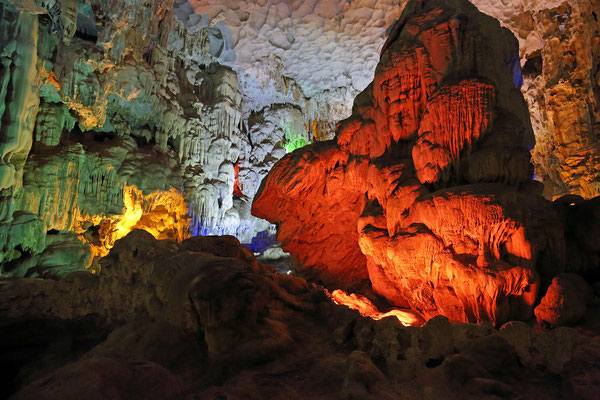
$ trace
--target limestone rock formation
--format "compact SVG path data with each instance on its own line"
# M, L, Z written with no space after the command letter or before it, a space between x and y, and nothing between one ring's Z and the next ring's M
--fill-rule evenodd
M375 321L330 301L323 288L258 264L251 252L232 237L194 237L178 243L170 239L158 240L145 231L135 230L118 241L101 263L103 268L97 275L81 270L58 280L22 278L0 280L0 365L6 367L0 379L0 396L13 399L121 398L192 399L232 398L309 399L481 398L485 396L562 398L593 398L598 396L597 340L565 327L537 333L526 324L513 322L496 331L491 324L452 324L444 317L434 317L421 328L402 326L395 317Z
M50 266L53 274L64 275L71 271L91 267L94 257L105 255L116 240L126 235L133 228L144 228L158 238L172 238L180 241L189 236L189 222L187 205L181 193L172 188L181 186L181 177L173 172L177 164L159 149L149 147L141 149L132 138L102 137L102 145L97 142L98 136L91 134L73 141L70 145L52 148L43 146L32 152L25 167L23 186L16 194L12 201L16 210L9 243L15 254L6 253L5 260L11 262L3 266L1 273L14 276L44 275ZM63 261L49 263L49 257ZM13 242L19 237L26 245ZM79 249L74 253L74 246Z
M194 20L206 21L216 33L221 33L223 53L219 60L244 72L243 77L246 86L250 88L258 82L275 96L275 103L290 102L295 104L292 94L299 89L313 100L307 107L302 107L312 120L335 122L348 116L354 96L365 88L372 79L372 73L377 64L381 46L385 40L387 30L400 13L406 0L346 1L319 0L308 2L291 2L272 0L264 2L252 0L241 3L230 1L191 0L179 1L175 9L178 14L189 14L191 8L202 17ZM260 109L267 105L263 95L252 100Z
M536 147L532 149L532 160L536 168L537 179L545 183L545 196L551 199L570 193L590 198L598 195L597 125L598 117L598 60L600 49L598 39L600 2L596 0L553 0L537 1L473 0L474 4L482 11L500 20L501 24L511 30L519 41L523 85L522 90L528 103L536 139Z
M513 81L512 64L505 61L517 59L515 38L466 1L409 2L384 48L374 81L355 101L353 115L339 125L335 141L311 145L292 153L277 163L264 182L253 204L254 214L276 223L283 248L299 260L303 268L330 284L357 288L368 278L375 292L397 306L410 307L428 318L441 314L458 321L525 319L531 317L541 275L547 281L564 267L564 242L561 222L533 179L527 148L533 144L533 135L524 99Z
M296 105L282 104L293 112L288 116L275 113L269 117L272 124L248 123L252 109L244 98L238 72L218 63L214 29L209 24L196 23L173 13L173 1L140 2L135 0L78 2L69 0L18 2L3 0L0 6L1 14L4 71L2 99L2 134L5 151L2 158L7 164L1 175L5 182L0 203L2 209L0 261L8 263L0 273L24 275L50 244L58 252L59 242L45 233L59 231L61 236L76 238L96 257L105 254L114 241L134 227L146 227L158 237L185 238L188 234L187 220L191 234L233 234L248 244L258 232L272 229L271 225L250 215L250 203L260 179L277 159L284 155L287 142L278 137L279 132L313 141L307 126L312 120L301 112L306 97L300 91L294 96ZM91 266L87 259L79 269ZM131 198L131 190L142 192ZM170 218L171 227L164 226Z
M597 199L583 200L597 194L598 0L473 0L473 4L501 23L480 15L464 0L309 0L0 0L0 367L0 398L31 399L144 398L245 399L598 398L600 385L597 298L587 303L589 288L576 282L570 292L563 270L597 281L600 258ZM249 214L255 192L260 191L254 210L278 224L280 239L315 280L361 293L336 292L260 264L241 242L272 243L274 226ZM512 318L526 319L549 284L550 288L536 311L543 324L509 322L496 331L491 323L463 324L447 320L502 322ZM531 156L546 197L577 193L548 203L530 165L533 131L538 143ZM550 328L544 325L573 324L587 302L586 326ZM232 234L227 237L188 237L192 234ZM260 189L259 183L283 156ZM334 303L353 304L356 312ZM402 21L394 24L408 2Z
M92 134L98 142L110 137L133 138L139 148L127 146L128 156L140 170L127 169L128 175L107 181L102 195L115 201L98 203L96 215L104 214L106 220L124 213L123 188L133 185L147 194L151 186L166 195L172 187L181 193L188 207L192 234L231 234L248 244L257 234L266 235L275 227L250 215L251 201L262 177L287 148L333 137L337 121L350 115L352 100L372 79L380 52L407 0L315 0L310 2L195 0L164 1L116 0L2 0L1 24L6 91L2 92L3 191L1 195L0 258L5 262L40 254L52 240L40 232L56 229L54 221L70 219L82 210L83 196L64 202L77 184L59 193L53 177L41 183L41 172L35 173L42 162L65 168L57 154L72 154L83 135ZM538 144L532 154L538 180L545 181L545 196L550 198L570 192L591 198L598 190L595 130L597 117L596 40L598 1L576 0L534 2L475 0L474 4L516 34L521 49L504 60L527 99ZM500 172L511 185L529 174L527 150L533 147L530 136L524 146L500 151L491 139L461 170L469 180L490 181ZM421 131L422 139L414 149L415 163L427 162L430 144L437 149L435 158L424 168L418 168L423 179L433 180L450 161L447 153L438 149L438 138ZM142 170L160 174L166 157L174 174L160 186L140 177ZM442 103L467 87L485 91L486 82L472 82L450 87L436 100ZM37 198L26 199L42 185L50 203L68 207L31 209ZM409 127L413 110L402 109L403 99L389 106L404 115L403 126ZM504 94L487 94L479 100L502 103ZM29 213L26 226L15 220L13 213ZM388 122L393 137L403 134L393 120ZM424 122L445 110L440 106L438 111L428 109ZM385 141L366 146L377 152L387 145ZM65 227L61 234L76 235L82 232ZM479 122L483 130L488 122L484 111ZM84 208L94 207L97 199L90 197ZM156 144L156 159L145 150ZM386 115L372 119L380 128ZM84 159L98 152L84 148ZM86 174L79 186L88 186ZM506 122L507 135L513 123ZM20 238L10 232L24 232ZM433 64L444 63L441 56Z
M40 242L36 239L29 241L39 228L39 224L33 221L36 217L32 216L27 218L31 223L24 225L23 220L14 214L13 196L21 188L25 163L32 144L32 134L39 105L38 89L40 84L40 77L36 74L37 52L37 37L38 21L36 16L14 10L10 5L0 2L0 40L2 44L0 74L2 81L0 93L0 142L0 218L3 222L0 226L0 261L5 261L7 252L9 259L17 246L35 250L40 249Z
M522 90L527 100L538 145L532 152L537 178L545 183L545 196L551 199L569 193L578 194L588 198L598 195L597 125L598 113L598 39L600 4L599 0L556 0L534 1L510 0L472 0L479 10L499 20L502 26L508 28L519 41L519 52L509 62L513 63L513 78ZM392 22L399 17L408 0L358 0L350 1L315 0L308 3L277 0L262 1L250 0L241 5L223 0L190 0L178 2L178 11L183 13L193 9L224 35L229 51L223 61L244 70L253 79L265 76L257 64L273 66L268 70L278 70L281 75L293 78L306 93L320 92L321 104L337 104L339 119L351 114L351 102L370 82L378 60L378 54L386 39ZM277 78L273 75L269 87L285 86L275 83ZM231 60L232 51L237 57ZM359 52L356 43L361 43Z
M368 276L364 267L366 260L358 245L358 237L356 222L365 204L364 193L361 193L361 181L367 173L367 163L359 159L350 161L350 154L339 151L333 142L325 142L312 146L307 146L288 155L278 162L265 179L253 204L253 214L259 217L267 219L278 225L277 239L281 242L284 249L292 254L306 270L313 270L311 275L327 283L339 282L347 288L360 285Z
M600 42L598 42L600 1L574 1L551 1L538 11L526 16L532 23L524 32L533 30L538 45L527 50L529 54L524 64L524 83L523 90L529 104L536 133L537 145L531 152L538 176L544 183L546 196L553 199L565 194L576 194L588 198L598 196L600 187L597 176L600 171L598 153L598 123L600 119L598 91L600 86L597 62L600 58Z
M540 304L535 309L535 315L538 321L543 321L553 326L570 326L576 324L585 315L587 305L592 297L592 289L589 284L579 276L575 274L564 273L556 276L549 287L547 292L541 300Z

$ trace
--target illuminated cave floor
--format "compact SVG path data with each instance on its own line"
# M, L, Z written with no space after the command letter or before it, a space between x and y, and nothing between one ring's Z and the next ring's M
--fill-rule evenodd
M435 317L420 328L402 326L395 317L376 321L331 301L321 287L289 274L280 274L258 263L252 253L230 237L194 237L179 243L155 240L148 232L136 230L120 240L101 262L102 271L98 276L79 271L60 280L6 279L0 282L0 359L3 371L0 397L19 399L435 399L521 399L600 398L600 339L596 316L578 328L533 329L525 323L512 322L497 330L489 324L452 324L443 317ZM597 304L590 312L599 314Z
M396 317L404 326L421 326L424 322L423 318L417 313L410 310L400 309L393 307L383 298L375 294L369 286L362 294L350 293L338 288L325 288L324 290L327 295L335 304L345 306L351 309L356 310L363 316L378 320L391 316ZM256 258L259 263L273 267L277 273L290 275L311 281L310 277L304 275L289 253L284 252L278 244L270 247L261 253L255 253ZM379 310L386 310L383 312Z

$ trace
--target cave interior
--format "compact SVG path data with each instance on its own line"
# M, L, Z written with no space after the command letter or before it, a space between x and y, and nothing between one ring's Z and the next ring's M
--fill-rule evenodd
M257 399L600 399L600 0L0 0L0 397L18 400L117 399Z

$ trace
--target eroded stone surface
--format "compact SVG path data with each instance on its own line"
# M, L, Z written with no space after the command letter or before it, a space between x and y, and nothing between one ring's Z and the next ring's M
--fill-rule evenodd
M421 328L402 326L395 317L375 321L330 301L322 289L295 276L278 274L255 261L254 256L233 237L193 237L179 244L171 240L156 240L148 233L137 229L118 242L101 262L103 268L97 275L79 271L59 280L29 279L3 279L0 283L1 365L11 365L2 376L1 394L17 399L35 398L44 399L104 398L109 395L121 398L256 398L289 399L324 398L371 399L484 397L488 394L551 398L582 396L593 399L598 393L597 341L569 327L537 333L526 324L512 323L498 331L490 324L453 324L440 315L430 320Z
M472 0L473 4L483 12L497 19L516 36L519 43L519 52L506 62L511 64L515 84L520 85L528 103L538 146L532 151L537 178L546 184L545 195L550 199L570 192L588 198L598 195L596 124L598 118L597 81L598 47L597 32L599 24L600 3L596 0L556 0L534 1L510 0ZM348 1L334 0L317 0L306 3L275 0L246 2L244 6L221 0L190 0L179 4L179 13L186 14L195 11L208 21L214 22L216 30L227 33L225 41L230 50L228 62L246 71L253 80L263 76L255 64L275 64L283 75L293 77L306 93L321 92L328 102L342 103L340 118L349 115L352 99L369 84L377 63L379 51L387 38L392 21L398 18L406 4L406 0Z
M2 205L5 215L2 219L3 242L0 257L4 261L21 263L19 267L4 268L2 273L9 275L35 264L28 256L38 257L52 241L45 231L77 236L88 245L96 256L105 254L116 238L113 232L136 226L156 231L178 231L166 236L182 239L190 232L198 234L234 234L247 243L259 232L272 226L249 215L250 203L261 177L277 158L285 154L284 143L273 130L278 126L289 136L312 138L307 131L308 120L296 106L292 117L276 115L270 117L272 125L248 127L249 110L245 109L238 74L230 68L219 64L210 53L211 38L207 29L193 30L173 16L173 2L103 1L81 4L69 0L42 2L40 8L25 4L2 3L3 23L6 33L6 59L19 64L19 68L11 68L23 95L3 94L7 106L2 128L7 130L5 159L15 163L15 174L3 174L12 189L4 191ZM13 217L13 211L32 214L27 225ZM19 21L29 19L32 24L27 29L32 38L20 33ZM254 150L247 128L254 129L261 138ZM129 201L131 186L144 193ZM265 146L261 159L250 160L250 154L259 152ZM182 201L166 201L177 190ZM15 51L31 53L26 60L17 57ZM29 125L17 130L10 127L19 121ZM160 214L173 216L168 228ZM39 13L47 15L38 30L37 20ZM299 94L296 104L303 104L305 97ZM130 222L143 218L145 223ZM99 242L105 248L98 252ZM157 214L155 205L162 207Z
M247 243L259 232L271 231L274 227L249 215L250 203L262 176L292 142L279 140L282 130L299 144L333 137L335 122L351 113L352 100L371 81L382 46L406 4L406 0L317 0L309 2L196 0L187 2L122 0L79 2L72 0L2 1L6 63L12 58L24 61L2 82L28 82L17 85L25 96L4 93L4 183L12 188L2 193L2 236L11 234L12 214L22 174L30 174L50 147L68 151L83 131L101 140L108 135L134 138L139 146L126 149L135 159L147 144L155 144L179 178L159 190L179 189L189 206L193 233L232 234ZM538 145L532 152L538 180L545 181L545 196L554 197L569 192L592 198L597 192L596 127L597 55L598 1L577 0L536 2L476 0L474 4L516 34L521 49L504 60L517 87L522 81ZM528 131L522 147L498 150L498 138L488 141L461 171L470 181L502 180L513 184L529 178L528 150L534 146ZM409 135L424 99L416 92L409 103L403 97L416 76L415 55L406 49L407 61L401 66L413 76L402 80L408 87L390 92L386 82L399 78L378 71L374 90L396 96L372 120L380 130L387 125L393 138ZM424 78L425 88L442 75L457 22L451 22L437 31L425 31L419 39L428 45L434 74ZM0 257L7 262L43 251L43 227L36 222L22 240L14 237L4 243ZM448 155L439 148L434 161L421 171L421 179L434 180L448 164ZM77 212L74 205L48 216L49 208L33 213L43 221L67 218ZM156 173L165 163L142 154L133 167ZM420 153L439 144L425 133L415 152L415 162L429 163ZM105 196L116 199L129 175L110 180ZM382 136L371 144L350 144L377 153L384 149L389 139ZM108 217L123 213L124 205L119 201L101 210ZM53 192L50 203L61 203L73 187ZM26 125L17 136L7 127L18 119ZM500 105L516 100L498 93L492 95ZM49 178L41 186L59 186L60 179ZM444 100L462 88L448 86ZM493 126L499 130L499 123L515 116L502 115ZM392 117L399 111L404 116L402 125ZM502 135L514 134L509 121ZM36 184L23 191L23 197L36 190ZM27 18L32 29L19 28ZM62 159L47 159L47 163L57 165ZM38 159L28 168L25 160ZM414 111L404 105L420 104ZM88 186L87 176L83 175L81 184ZM32 137L34 158L29 157ZM39 176L29 176L26 181L39 180ZM493 80L493 70L483 74Z
M279 161L265 180L253 204L255 214L278 224L278 237L284 248L301 261L305 269L334 285L357 287L367 276L375 291L396 305L413 308L428 318L440 314L459 321L505 321L511 318L526 319L531 316L539 285L539 271L545 278L564 266L564 240L560 221L533 181L527 149L534 139L525 103L512 78L512 71L505 61L516 57L516 41L494 21L466 2L431 2L410 2L386 43L373 84L356 98L353 115L340 124L335 141L305 147ZM535 268L539 260L544 260L544 267Z
M566 273L557 275L553 280L546 293L535 310L535 315L538 321L543 321L553 326L568 326L576 324L585 315L588 302L591 301L593 290L579 275Z

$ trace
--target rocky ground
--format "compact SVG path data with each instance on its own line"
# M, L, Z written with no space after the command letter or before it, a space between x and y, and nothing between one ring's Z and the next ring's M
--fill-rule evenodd
M169 239L158 241L145 231L136 230L118 242L101 263L101 273L76 272L60 280L8 279L1 281L0 302L2 362L2 395L15 399L331 399L436 399L479 398L550 399L567 398L596 399L600 394L600 325L597 316L599 301L597 296L583 321L576 327L549 328L533 322L509 322L498 329L489 324L453 324L443 317L435 317L421 327L404 327L393 317L375 321L345 307L332 303L321 287L291 275L275 273L271 267L257 263L253 255L232 237L193 237L179 244Z

